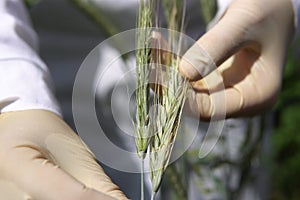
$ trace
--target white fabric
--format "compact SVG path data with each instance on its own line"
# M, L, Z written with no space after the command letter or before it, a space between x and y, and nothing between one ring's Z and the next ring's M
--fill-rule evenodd
M32 30L30 22L24 6L20 0L2 0L0 4L0 85L0 112L5 112L30 109L45 109L60 114L60 110L53 95L51 84L51 79L48 70L46 66L37 55L37 38L35 32Z

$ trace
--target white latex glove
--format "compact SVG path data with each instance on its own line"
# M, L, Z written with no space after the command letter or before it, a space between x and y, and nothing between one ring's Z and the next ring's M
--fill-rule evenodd
M9 112L0 114L0 199L11 200L33 199L40 200L98 200L127 199L117 186L113 184L108 176L104 173L102 169L97 163L93 154L82 141L61 118L49 111L37 110L29 110L25 111Z
M221 114L211 100L218 91L205 83L206 78L211 78L209 74L214 70L221 75L225 86L226 106L226 117L235 117L256 114L272 106L275 102L280 89L282 73L287 49L292 38L294 30L294 16L292 4L291 0L235 0L231 4L218 23L197 41L184 55L180 65L180 70L182 74L192 81L196 99L197 109L193 109L197 115L204 119L208 119L212 116L217 116ZM208 61L207 57L199 51L199 46L207 52L212 61ZM214 91L208 95L207 90Z

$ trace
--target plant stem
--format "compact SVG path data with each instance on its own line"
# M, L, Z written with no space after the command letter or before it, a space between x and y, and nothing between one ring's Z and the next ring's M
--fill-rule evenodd
M141 200L144 200L144 158L141 158Z
M157 193L153 192L152 192L151 196L151 200L154 200L155 194Z

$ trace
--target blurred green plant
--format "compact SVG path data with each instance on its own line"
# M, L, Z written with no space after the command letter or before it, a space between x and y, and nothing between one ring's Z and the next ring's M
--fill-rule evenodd
M28 8L30 8L40 2L42 0L24 0L25 4Z
M215 0L199 0L200 4L201 12L204 22L207 24L212 20L216 13L218 8L217 5L217 1Z
M300 63L299 52L298 52L300 45L300 38L297 39L295 45L291 48L287 59L287 63L283 78L283 83L281 93L275 110L276 112L276 127L275 132L272 138L273 149L272 184L272 199L281 200L295 200L300 198L300 183L297 176L300 174Z
M120 32L118 28L116 27L111 18L107 17L93 1L79 0L68 0L72 3L80 10L90 19L105 33L107 37L109 37L119 33Z

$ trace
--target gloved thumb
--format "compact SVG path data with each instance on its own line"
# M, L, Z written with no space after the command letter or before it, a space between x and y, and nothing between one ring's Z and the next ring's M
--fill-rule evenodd
M234 10L232 11L227 11L221 20L211 29L205 34L186 52L181 60L180 64L179 69L183 76L184 76L190 80L194 81L198 80L207 75L231 56L244 44L248 37L247 32L247 27L251 22L251 17L239 10Z

